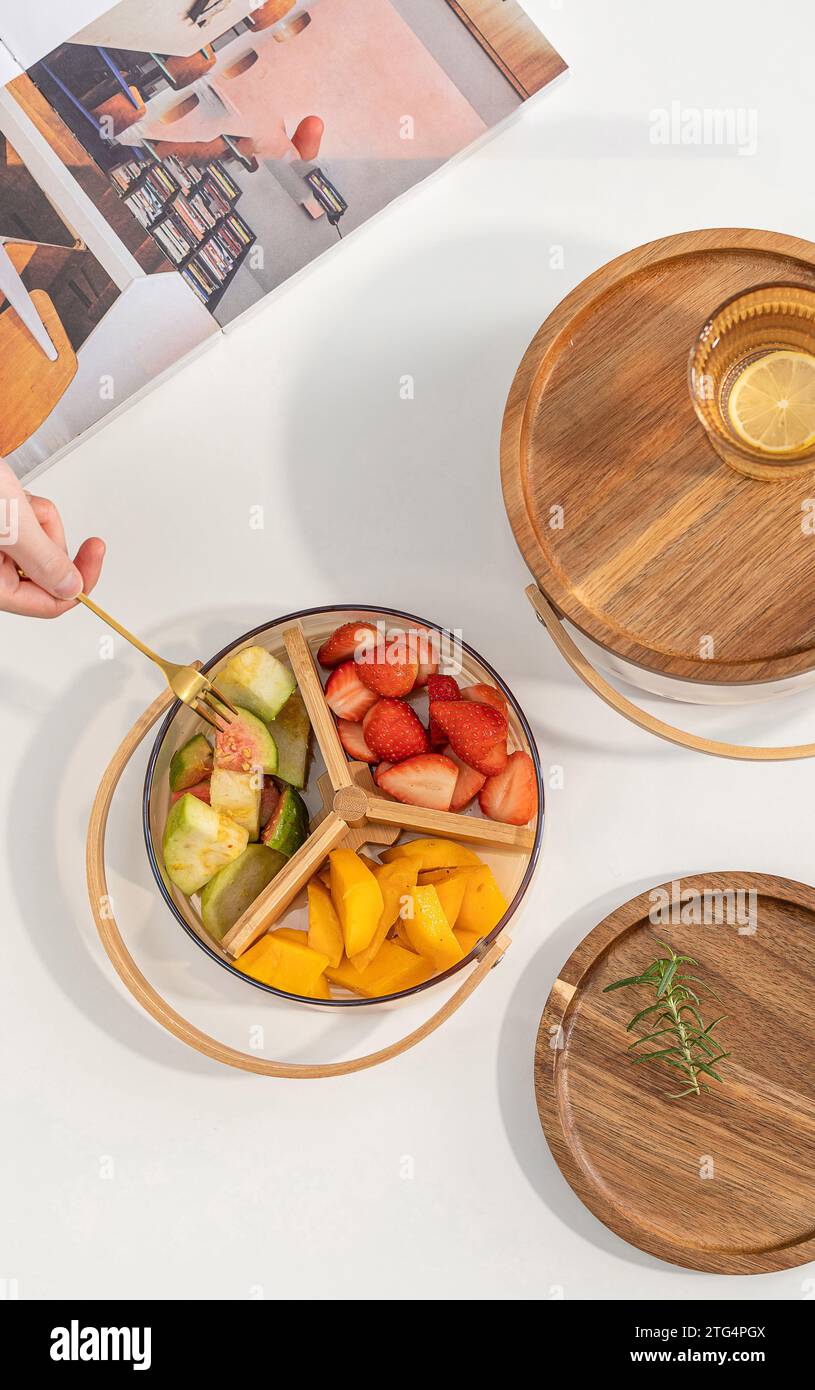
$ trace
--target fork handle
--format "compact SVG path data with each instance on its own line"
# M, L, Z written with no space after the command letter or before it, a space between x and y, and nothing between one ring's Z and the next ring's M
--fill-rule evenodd
M143 643L133 634L81 591L75 598L84 605L111 628L163 670L166 665L155 652Z

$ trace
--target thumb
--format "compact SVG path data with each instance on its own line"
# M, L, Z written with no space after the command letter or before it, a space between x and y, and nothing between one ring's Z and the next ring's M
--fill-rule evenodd
M27 498L23 493L17 500L18 508L18 538L14 544L3 547L31 581L35 583L58 599L65 600L75 598L84 586L82 576L65 551L48 536L35 515Z

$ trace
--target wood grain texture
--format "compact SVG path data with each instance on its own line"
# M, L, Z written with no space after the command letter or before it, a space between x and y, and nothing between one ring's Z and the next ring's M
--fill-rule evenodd
M513 0L468 0L446 0L451 7L523 99L535 94L566 69L567 65L522 8Z
M683 893L755 892L755 933L741 935L736 920L749 925L749 911L734 914L734 922L706 925L652 925L653 892L646 892L615 910L582 941L555 980L541 1020L536 1046L535 1083L538 1110L552 1153L570 1186L600 1221L627 1241L660 1258L689 1268L725 1274L750 1274L790 1268L815 1259L815 1067L811 1043L813 990L815 986L815 888L772 876L730 872L681 879ZM626 1055L628 1018L653 1000L637 987L603 995L607 983L640 972L659 952L658 937L699 961L698 973L722 998L704 1005L706 1021L727 1013L716 1035L733 1055L720 1066L723 1080L699 1097L666 1100L671 1074L651 1066L634 1066ZM701 1175L712 1161L713 1176Z
M173 1008L139 970L122 937L114 913L105 868L105 843L109 811L121 776L144 737L174 702L170 691L162 693L138 719L115 752L99 784L90 815L86 844L86 876L91 911L102 944L117 974L134 999L160 1026L190 1047L213 1060L250 1073L284 1079L318 1079L351 1074L396 1058L432 1034L465 1003L503 956L511 940L504 935L482 944L482 950L465 980L435 1013L404 1037L375 1052L341 1062L311 1064L282 1062L242 1052L203 1032Z
M714 229L681 234L641 247L602 267L565 298L541 327L519 367L506 407L501 450L505 502L516 540L537 583L558 611L590 638L626 660L660 673L706 683L752 683L792 676L815 667L815 569L811 538L802 527L802 506L813 490L812 478L769 483L733 474L710 444L691 404L686 374L691 347L704 322L725 298L759 284L782 280L815 288L815 245L802 239L746 229Z
M56 406L77 373L77 357L50 298L44 291L33 290L30 296L58 354L56 361L49 360L13 308L5 307L0 316L0 456L11 454L35 432Z

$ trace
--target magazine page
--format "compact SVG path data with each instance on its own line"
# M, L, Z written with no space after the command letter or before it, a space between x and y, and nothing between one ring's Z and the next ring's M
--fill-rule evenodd
M27 78L20 77L0 97L0 401L0 451L20 477L28 477L189 354L217 336L217 327L124 205L78 141L60 125L51 131L55 149L37 132L20 103ZM51 109L35 99L42 125Z
M223 328L426 176L493 129L564 70L565 63L513 0L226 0L123 0L28 67L28 76L52 112L76 137L141 230Z

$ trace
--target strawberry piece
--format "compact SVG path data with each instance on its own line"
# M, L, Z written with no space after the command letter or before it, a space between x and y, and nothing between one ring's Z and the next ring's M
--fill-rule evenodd
M528 753L518 750L510 755L502 772L487 779L479 796L479 805L485 815L495 820L514 825L526 825L536 813L538 808L538 799L534 765Z
M461 698L478 703L484 703L490 705L506 715L507 711L507 702L505 698L497 688L483 684L477 684L464 688L461 692Z
M171 806L182 796L188 794L192 795L208 804L210 803L210 781L208 779L186 788L178 791L171 794Z
M364 732L364 724L340 718L337 722L337 727L340 741L345 752L353 760L363 761L367 763L374 763L378 761L378 755L372 751L366 740Z
M432 714L438 725L447 734L450 745L460 758L470 766L488 776L501 770L506 761L507 716L491 706L468 701L435 701L432 706Z
M385 791L399 801L441 811L449 810L458 777L458 768L450 759L440 754L426 753L409 759L377 773L377 783Z
M325 692L326 701L334 714L339 718L359 723L377 700L377 695L360 680L356 663L349 659L333 670L326 683Z
M387 760L383 760L377 767L374 774L374 781L379 785L380 776L391 769L395 765Z
M461 696L461 691L455 679L450 676L440 676L434 674L428 678L427 688L430 705L429 730L430 744L431 748L440 748L445 746L448 741L447 736L434 720L432 706L436 700L458 700Z
M429 678L437 673L439 664L436 654L441 641L438 634L423 626L418 626L410 630L409 637L409 651L411 658L418 662L418 671L414 685L415 689L423 688L427 685Z
M409 645L404 634L400 634L397 638L384 644L378 642L374 649L366 651L357 661L358 674L363 683L378 696L394 698L405 696L413 689L418 672L418 661L410 659Z
M450 758L456 765L459 770L456 785L450 807L451 812L459 812L466 808L485 784L486 776L464 763L448 744L444 751L444 755Z
M338 628L334 632L320 647L317 654L317 660L324 668L332 668L354 657L362 646L374 645L377 636L376 629L371 624L357 621L344 624Z
M402 700L386 698L378 701L366 715L363 724L364 739L377 757L395 763L428 751L428 734L412 708Z

